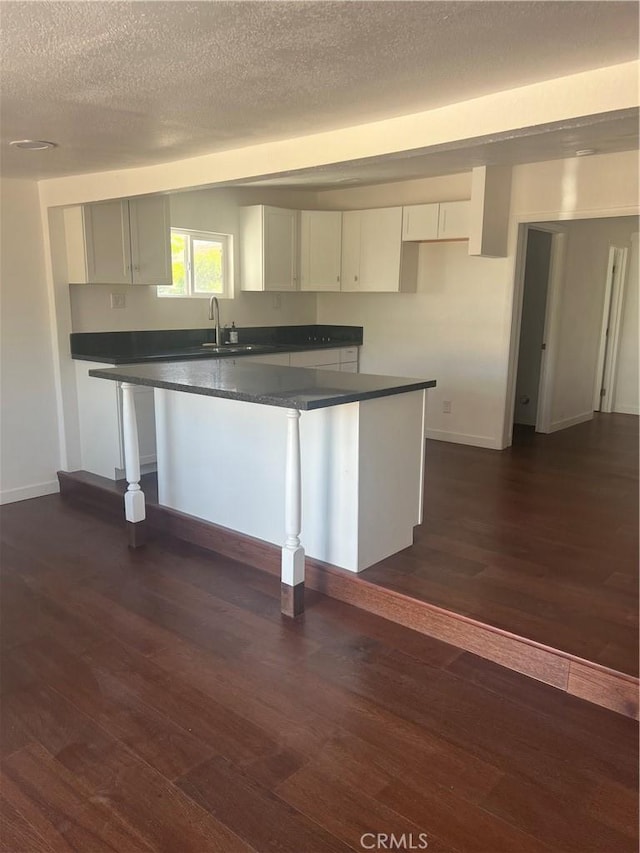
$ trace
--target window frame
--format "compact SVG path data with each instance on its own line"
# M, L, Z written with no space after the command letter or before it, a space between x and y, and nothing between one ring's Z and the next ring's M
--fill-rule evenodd
M186 293L164 293L160 291L168 285L160 285L156 287L156 297L164 299L210 299L212 295L220 299L232 299L234 295L233 290L233 235L222 233L176 227L170 227L170 235L177 234L183 235L186 239L185 279ZM221 292L211 291L196 291L194 278L193 245L194 240L199 241L218 242L222 244L222 276L223 288Z

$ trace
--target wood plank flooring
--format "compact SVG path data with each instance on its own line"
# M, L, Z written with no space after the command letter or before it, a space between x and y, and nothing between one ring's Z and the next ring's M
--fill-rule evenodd
M536 853L544 851L619 853L637 850L637 731L633 721L317 593L308 593L305 619L295 623L279 616L279 578L172 538L153 540L142 551L129 551L121 523L51 496L3 507L0 532L2 565L2 765L0 849L9 853L103 852L210 853L317 853L364 850L363 833L403 834L407 843L425 832L429 851L456 853Z
M597 413L593 421L547 436L526 428L516 429L513 447L501 452L430 441L427 446L424 523L415 530L415 545L360 574L365 580L464 615L624 673L638 676L638 416Z

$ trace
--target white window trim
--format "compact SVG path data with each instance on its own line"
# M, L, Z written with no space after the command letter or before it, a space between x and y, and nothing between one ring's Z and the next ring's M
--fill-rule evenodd
M170 232L184 235L189 238L188 244L187 275L187 293L161 293L159 288L167 285L156 287L156 297L164 299L210 299L213 294L219 299L233 299L234 295L233 288L233 235L216 232L210 232L176 227L172 227ZM223 289L222 293L206 292L197 292L193 291L192 266L192 242L195 238L210 241L220 241L223 245L223 257L222 261Z

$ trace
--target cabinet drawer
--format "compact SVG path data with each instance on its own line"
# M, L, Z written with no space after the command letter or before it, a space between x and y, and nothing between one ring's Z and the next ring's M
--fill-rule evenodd
M330 349L291 353L290 358L290 365L297 367L314 367L339 364L340 360L340 349L330 348Z
M359 357L359 349L357 346L351 347L341 348L340 353L340 363L357 362Z
M283 366L290 366L290 357L288 353L273 353L275 354L270 354L250 356L243 356L236 361L240 364L250 362L271 364Z

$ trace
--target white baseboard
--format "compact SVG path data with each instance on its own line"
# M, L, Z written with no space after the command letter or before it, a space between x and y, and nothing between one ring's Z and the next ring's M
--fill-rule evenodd
M503 448L502 442L498 439L493 437L468 434L455 433L436 429L426 429L426 438L434 440L467 445L491 449L502 450Z
M614 412L619 413L634 415L640 415L640 407L636 406L615 405Z
M12 503L39 497L59 492L59 484L57 480L34 484L27 486L4 490L0 491L0 505Z
M548 432L551 433L564 429L589 421L593 419L593 411L587 411L575 416L558 421L553 422L550 424Z

